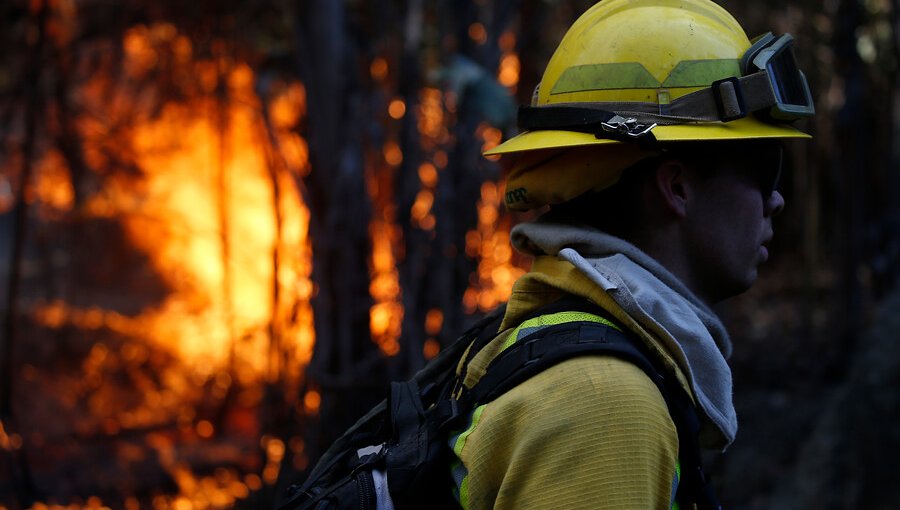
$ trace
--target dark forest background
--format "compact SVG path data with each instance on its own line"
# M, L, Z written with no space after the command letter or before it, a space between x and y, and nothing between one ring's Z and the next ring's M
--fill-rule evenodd
M0 4L0 306L0 508L266 508L309 467L335 436L383 396L388 380L406 378L486 311L503 301L512 282L529 264L507 248L509 226L524 219L501 210L503 168L479 154L515 131L515 106L528 101L546 63L569 24L594 2L585 0L334 0L282 1L13 0ZM741 432L730 451L708 462L727 508L892 508L900 498L900 288L900 174L898 168L900 6L896 0L721 1L751 36L767 31L793 33L816 101L818 116L801 127L814 135L813 141L791 144L784 194L789 205L777 221L771 259L755 289L719 307L735 343L734 367Z

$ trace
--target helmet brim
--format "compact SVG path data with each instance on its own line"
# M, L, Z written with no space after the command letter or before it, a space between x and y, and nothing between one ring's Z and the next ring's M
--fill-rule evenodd
M734 121L718 123L688 124L658 126L651 131L659 142L676 142L683 141L761 139L769 138L782 139L808 139L813 137L792 126L766 123L752 117L748 117ZM542 130L525 132L485 152L485 156L500 155L535 150L623 143L613 140L596 138L593 134L558 130Z

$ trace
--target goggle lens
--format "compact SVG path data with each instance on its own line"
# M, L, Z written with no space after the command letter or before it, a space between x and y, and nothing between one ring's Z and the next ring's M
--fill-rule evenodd
M798 66L795 54L791 46L786 46L769 60L766 67L776 85L774 89L780 103L806 107L810 107L810 99L806 92L807 90L804 85L805 80Z
M778 37L768 33L755 39L751 47L742 59L742 68L745 74L751 74L763 69L767 71L775 96L776 103L767 114L774 121L790 121L813 115L815 110L807 81L799 67L793 48L793 37L788 33Z

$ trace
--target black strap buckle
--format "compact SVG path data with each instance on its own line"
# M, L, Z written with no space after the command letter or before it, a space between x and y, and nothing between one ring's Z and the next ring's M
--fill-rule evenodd
M711 84L711 89L719 116L722 122L727 122L743 118L747 116L746 106L741 84L739 79L735 77L729 77L724 79L715 81Z

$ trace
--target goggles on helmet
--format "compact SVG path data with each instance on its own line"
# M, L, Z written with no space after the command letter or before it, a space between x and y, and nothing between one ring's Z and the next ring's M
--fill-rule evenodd
M519 128L527 130L562 130L592 133L601 138L629 141L654 141L652 129L658 125L673 125L701 122L728 122L754 114L768 122L785 123L811 116L816 113L806 77L799 68L793 49L793 38L789 33L778 36L768 33L756 38L741 60L741 77L731 77L715 81L710 86L683 96L666 104L621 102L576 103L519 107Z
M741 60L741 68L744 76L763 71L767 73L774 95L774 105L766 112L759 112L775 121L792 121L802 117L811 116L815 113L812 97L805 75L799 68L793 49L793 38L789 33L777 37L769 32L756 38Z

